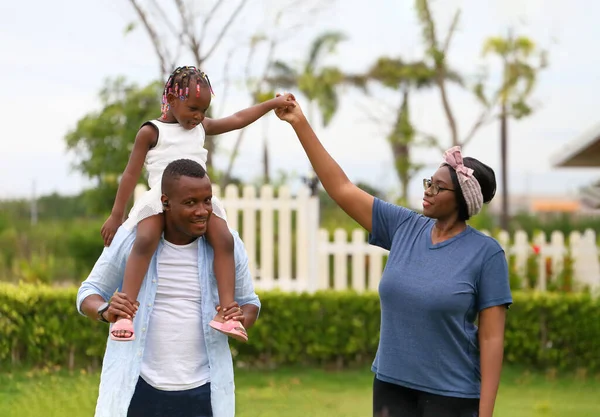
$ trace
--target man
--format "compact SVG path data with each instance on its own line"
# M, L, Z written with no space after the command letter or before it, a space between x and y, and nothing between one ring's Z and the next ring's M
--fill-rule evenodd
M118 317L134 318L135 340L127 343L108 340L103 365L95 417L234 417L235 411L233 365L227 336L208 327L217 306L218 294L213 269L213 251L203 237L212 211L211 201L212 191L211 183L204 169L194 161L182 159L169 163L163 174L162 185L165 226L163 238L154 256L138 296L139 306L123 293L114 292L121 286L127 257L135 240L135 230L119 229L110 247L106 248L78 292L77 305L79 312L93 319L114 323ZM226 317L241 321L247 329L253 325L258 315L260 302L254 291L246 253L237 233L232 232L235 240L236 280L235 304L224 306Z

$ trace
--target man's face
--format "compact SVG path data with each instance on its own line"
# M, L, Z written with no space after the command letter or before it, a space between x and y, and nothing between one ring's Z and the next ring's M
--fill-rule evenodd
M163 194L162 199L164 207L166 224L171 233L171 238L187 240L200 237L206 233L208 221L212 213L212 187L209 179L206 175L202 178L184 176L174 179L169 188L169 196Z

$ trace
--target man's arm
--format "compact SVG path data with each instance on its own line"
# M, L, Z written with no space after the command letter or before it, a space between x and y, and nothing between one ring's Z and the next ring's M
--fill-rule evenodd
M126 259L135 239L135 233L120 227L115 236L112 243L109 247L105 247L103 251L86 280L82 283L78 291L76 305L80 314L85 315L93 319L97 319L97 309L102 304L109 301L112 296L122 283Z
M255 292L252 278L249 270L247 254L243 243L236 231L230 230L234 239L234 254L236 266L235 300L240 306L244 312L244 324L247 328L254 324L260 312L261 304L258 296Z
M246 329L252 327L257 319L259 311L259 307L253 304L248 304L241 306L235 301L224 309L224 316L225 320L236 320L241 321ZM221 308L220 306L217 306L217 312L219 312Z
M243 323L245 328L248 329L252 327L256 321L258 317L259 311L259 307L253 304L247 304L240 307L243 312L244 319Z
M101 295L95 294L91 294L84 299L79 307L80 312L84 315L93 320L98 320L98 310L103 304L107 302Z
M118 317L121 317L132 320L137 310L136 304L129 299L125 293L118 292L113 295L110 300L108 309L102 313L102 318L110 323L114 323ZM99 319L98 314L98 309L107 301L102 296L95 294L91 294L84 299L81 305L81 312L89 318L95 320Z

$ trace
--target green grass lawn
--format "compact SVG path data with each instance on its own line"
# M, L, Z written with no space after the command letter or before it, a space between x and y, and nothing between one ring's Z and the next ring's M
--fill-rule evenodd
M275 371L236 371L237 401L237 417L332 417L370 417L372 374L366 369L337 372L330 372L314 369L284 369ZM495 415L501 417L600 417L600 377L575 375L552 377L542 374L531 374L508 367L504 373ZM91 374L41 371L29 372L22 371L11 374L0 373L0 417L93 417L99 377L97 373Z

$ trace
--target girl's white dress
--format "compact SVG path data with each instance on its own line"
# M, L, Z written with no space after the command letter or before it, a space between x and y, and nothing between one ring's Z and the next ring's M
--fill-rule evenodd
M202 123L190 130L186 130L177 123L167 123L156 120L148 121L159 130L157 144L146 154L145 167L148 173L148 183L149 189L137 199L129 213L128 219L122 225L131 231L138 223L144 219L163 212L161 197L162 193L161 186L162 175L164 170L169 163L178 159L190 159L196 161L206 170L206 164L208 152L204 147L205 133ZM217 197L212 198L213 214L227 221L224 206Z

